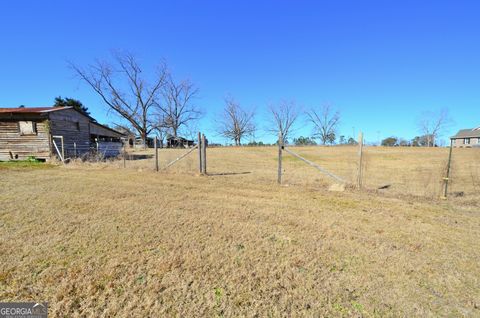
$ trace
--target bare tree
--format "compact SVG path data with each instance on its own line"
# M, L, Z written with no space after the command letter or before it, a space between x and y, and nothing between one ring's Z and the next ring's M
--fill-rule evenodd
M163 122L160 126L167 128L170 133L176 138L181 128L188 126L192 122L201 118L202 114L201 110L193 103L198 94L198 90L193 83L187 80L176 82L171 75L167 75L166 83L162 90L163 100L156 102L156 107L159 111Z
M166 137L168 133L168 129L165 125L165 117L161 114L156 114L155 117L155 121L154 130L157 137L159 141L159 147L162 148L164 147L164 142Z
M326 104L321 107L317 110L313 109L307 112L308 119L314 126L314 136L320 138L321 143L324 145L328 143L332 143L335 141L335 137L336 131L340 121L340 113L334 110L330 105Z
M249 112L244 110L240 107L239 103L232 98L229 97L225 99L225 107L223 112L222 117L219 122L219 127L218 132L226 138L234 140L235 145L239 146L243 137L251 135L255 132L254 117L254 112Z
M286 142L293 129L293 126L300 114L299 109L295 102L291 101L287 101L283 100L278 104L269 106L269 111L271 115L270 120L270 125L267 130L273 133L281 133L283 138L283 142Z
M163 63L158 66L154 79L150 85L142 75L142 70L136 59L132 54L127 53L123 54L117 53L114 56L114 65L104 61L98 61L84 69L72 63L70 65L77 75L89 85L102 99L110 109L123 118L139 133L145 147L147 135L156 127L151 118L153 107L157 103L167 78L167 69L165 64Z
M436 145L437 138L451 125L452 121L448 109L444 108L437 111L426 111L422 113L418 122L418 129L424 136L427 140L427 147L434 146Z

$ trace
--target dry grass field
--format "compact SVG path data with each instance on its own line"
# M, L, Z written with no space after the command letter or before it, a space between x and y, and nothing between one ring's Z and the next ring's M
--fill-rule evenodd
M451 192L463 192L463 196L439 200L447 154L447 149L400 149L366 148L365 191L330 192L325 189L332 182L312 168L285 154L285 186L276 185L276 148L213 148L208 150L208 177L198 175L196 152L166 171L153 172L153 159L128 160L126 169L122 169L122 161L103 163L73 163L66 166L31 167L0 164L0 300L5 301L24 300L49 301L51 317L137 317L399 317L480 317L480 243L479 149L461 149L454 152ZM355 180L356 148L291 148L346 179ZM161 167L185 150L160 150ZM376 191L377 186L391 184L389 189Z

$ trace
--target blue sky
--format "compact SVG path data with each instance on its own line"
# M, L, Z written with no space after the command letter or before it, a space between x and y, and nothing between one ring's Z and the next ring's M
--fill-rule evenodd
M197 1L0 1L0 106L5 107L50 105L55 96L61 95L80 99L100 122L109 123L119 119L111 115L98 97L75 77L65 61L70 60L80 65L86 65L98 58L109 58L111 50L127 50L133 52L144 65L146 72L162 59L166 60L177 77L188 77L200 87L200 98L196 101L207 112L199 127L213 140L222 141L214 133L214 118L222 110L224 97L231 93L243 106L256 108L260 129L267 104L290 98L307 108L329 103L339 109L342 115L340 133L348 136L363 130L367 140L372 142L391 135L411 138L419 134L415 123L422 111L449 108L455 123L444 135L454 134L459 128L480 127L480 1ZM311 135L311 129L302 122L296 135ZM259 138L270 142L274 138L258 132Z

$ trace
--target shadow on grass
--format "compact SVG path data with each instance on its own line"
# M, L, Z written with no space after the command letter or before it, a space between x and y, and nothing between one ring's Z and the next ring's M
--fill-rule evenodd
M146 154L127 154L126 159L127 160L137 160L150 159L154 157L154 155Z
M252 172L248 171L246 172L232 172L216 173L208 173L209 176L221 176L238 175L242 175L249 174Z

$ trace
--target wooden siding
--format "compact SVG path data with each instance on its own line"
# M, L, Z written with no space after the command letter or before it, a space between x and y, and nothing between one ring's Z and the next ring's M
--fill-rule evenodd
M29 156L34 156L40 159L48 159L50 156L50 151L48 127L47 121L36 121L36 134L30 135L21 135L19 130L18 121L0 121L0 160L11 160L10 152L14 159L25 159Z
M74 157L74 143L76 143L76 147L77 157L89 151L91 146L90 135L90 122L89 118L72 109L67 110L52 112L49 115L51 131L52 136L63 136L64 140L64 150L66 158ZM55 139L55 140L60 150L60 139Z

